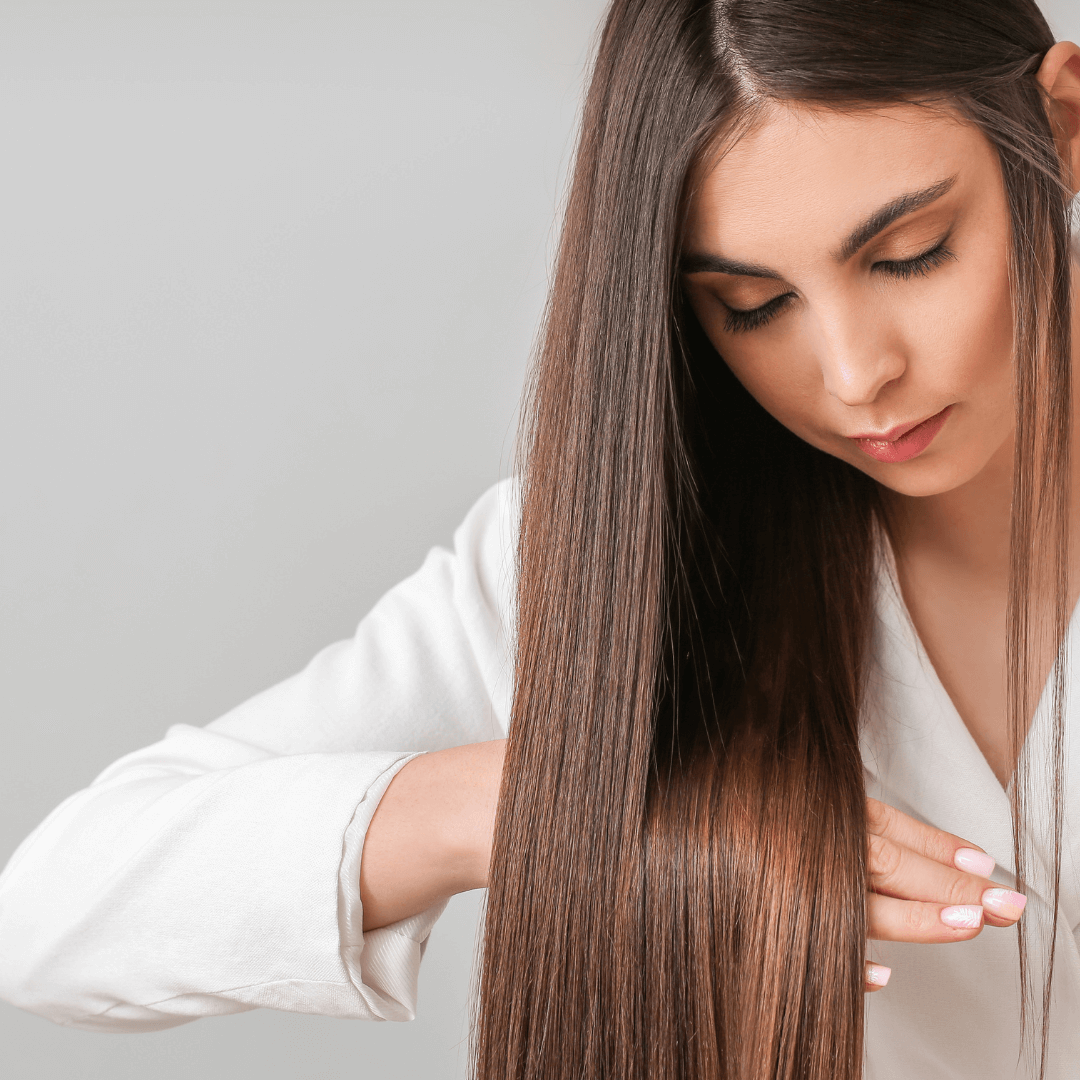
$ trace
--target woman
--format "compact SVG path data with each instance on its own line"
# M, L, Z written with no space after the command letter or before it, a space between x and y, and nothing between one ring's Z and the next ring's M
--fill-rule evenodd
M424 940L449 894L489 885L475 1074L503 1078L814 1078L871 1077L1074 1075L1080 1058L1077 864L1064 638L1077 593L1077 485L1070 467L1073 332L1068 210L1080 173L1080 48L1054 39L1030 0L729 0L615 0L600 43L530 408L523 483L489 492L458 531L454 553L436 552L365 619L354 641L327 649L308 669L204 729L174 728L163 742L123 759L53 813L16 854L0 882L0 983L7 998L67 1024L134 1031L261 1005L355 1016L408 1019Z

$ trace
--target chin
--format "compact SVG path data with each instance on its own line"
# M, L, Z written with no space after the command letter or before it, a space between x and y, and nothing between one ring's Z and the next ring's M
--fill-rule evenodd
M846 456L849 462L890 490L902 495L917 498L939 495L958 489L976 478L985 468L987 461L957 460L951 455L934 456L893 465L887 465L869 461L865 464Z

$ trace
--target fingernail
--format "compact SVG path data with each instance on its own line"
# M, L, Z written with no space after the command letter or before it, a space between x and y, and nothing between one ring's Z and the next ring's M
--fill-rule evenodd
M954 865L959 869L983 877L989 877L995 869L996 863L992 856L984 852L970 848L961 848L954 853Z
M1013 921L1019 919L1027 902L1027 897L1014 891L1000 888L993 888L985 891L981 898L983 906L997 916Z
M942 922L951 927L964 929L981 927L983 919L983 910L981 906L952 906L943 909L940 916Z
M891 968L883 965L872 963L868 963L866 969L866 983L873 986L883 987L887 985L891 975Z

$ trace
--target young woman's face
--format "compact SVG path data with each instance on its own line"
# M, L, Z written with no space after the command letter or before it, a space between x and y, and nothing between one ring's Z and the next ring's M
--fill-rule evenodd
M953 489L977 476L1010 443L1013 430L1012 316L1007 264L1010 225L996 153L980 132L937 110L898 106L857 112L777 108L769 120L741 139L711 171L699 177L690 206L682 267L689 301L708 336L747 390L779 421L806 441L906 495L932 495Z

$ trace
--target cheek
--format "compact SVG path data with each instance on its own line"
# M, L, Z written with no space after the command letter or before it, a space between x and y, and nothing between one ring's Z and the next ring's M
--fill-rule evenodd
M962 270L950 276L948 283L921 304L913 306L904 331L909 363L909 379L929 391L978 404L989 404L990 398L1011 397L1013 384L1012 305L1007 270L992 273L978 272L972 259Z
M810 351L793 340L773 346L764 353L752 349L730 350L725 358L734 375L757 401L777 420L796 433L805 436L807 429L813 427L814 418L822 403L820 369L810 360Z
M733 374L759 404L778 421L794 433L816 445L819 441L815 433L822 426L824 412L829 411L830 399L824 388L821 368L812 343L801 327L801 320L793 319L784 331L768 333L763 339L749 334L746 339L722 341L713 336L714 342Z
M725 332L726 314L721 304L709 295L688 291L690 303L701 327L731 371L752 397L776 419L800 435L813 412L821 387L821 372L814 360L812 351L803 340L797 319L777 327L764 334L753 333L735 336Z

